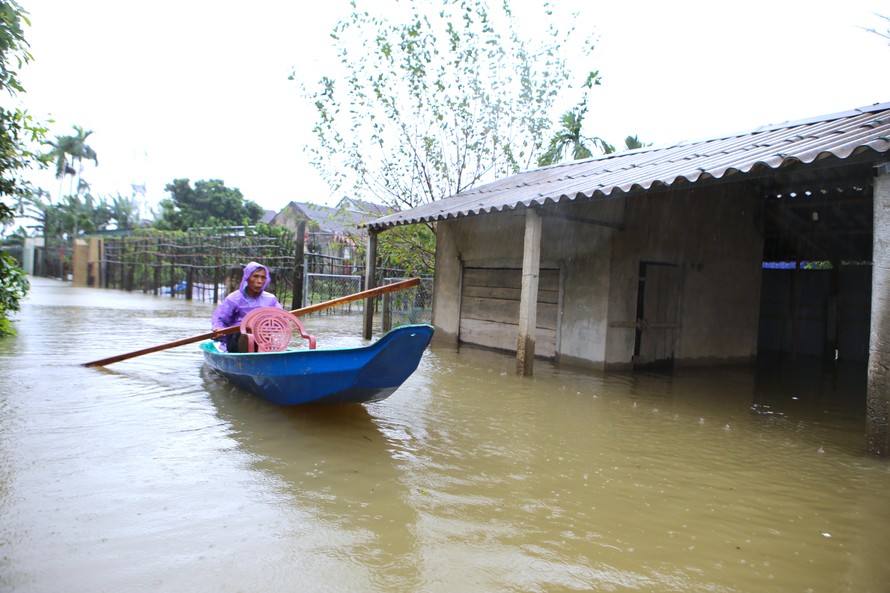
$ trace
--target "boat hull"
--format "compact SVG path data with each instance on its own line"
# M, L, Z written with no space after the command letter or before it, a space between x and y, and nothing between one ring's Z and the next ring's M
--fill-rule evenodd
M354 348L303 350L263 353L228 353L218 351L214 342L205 342L200 345L204 355L206 365L239 387L275 404L288 406L311 403L328 404L363 403L378 401L392 395L415 370L433 335L433 327L428 325L408 325L395 328L370 345Z

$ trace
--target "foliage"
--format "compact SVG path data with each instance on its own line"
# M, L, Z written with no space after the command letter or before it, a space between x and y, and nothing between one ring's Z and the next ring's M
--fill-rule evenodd
M160 230L187 230L191 228L202 228L252 225L262 217L265 210L253 201L245 200L239 189L226 187L222 180L198 180L192 188L189 179L176 179L165 188L172 196L161 201L161 216L153 225Z
M54 237L61 237L63 233L62 220L62 214L61 210L58 206L54 206L49 199L43 200L44 196L49 197L41 189L24 199L23 211L24 215L36 221L27 228L34 230L39 234L47 238Z
M27 111L0 106L0 225L6 226L13 218L23 199L31 195L33 188L21 178L21 173L44 162L37 151L31 148L41 143L46 133L45 126L34 121ZM27 14L15 0L1 0L0 5L0 88L13 96L25 91L18 78L18 70L31 59L22 24L30 25ZM10 335L13 331L8 319L8 312L18 310L20 301L25 295L29 287L23 271L15 265L14 260L5 253L0 258L0 335Z
M653 143L645 143L640 140L637 135L628 135L625 139L625 150L632 150L651 146Z
M429 225L413 225L396 227L378 235L378 253L380 257L382 267L393 268L404 270L408 276L427 276L433 273L435 261L435 236Z
M568 158L575 160L586 159L594 156L593 148L604 154L610 154L615 152L615 147L598 136L587 137L581 132L588 112L588 93L584 92L583 98L578 106L565 112L560 119L561 126L551 139L546 152L538 158L538 166L544 166L556 164ZM588 90L601 84L601 78L598 71L589 72L582 87Z
M87 190L89 186L82 181L81 177L83 160L91 160L98 166L97 154L91 147L86 144L86 140L93 132L77 125L73 125L75 136L56 136L56 140L47 143L52 149L45 157L55 162L56 176L60 180L69 175L72 177L72 185L76 175L77 179L76 188L71 188L68 195L77 195ZM61 189L59 199L62 200Z
M7 232L0 240L0 245L7 246L22 246L24 243L24 239L29 236L26 229L20 225L20 226L11 232Z
M59 206L61 210L64 230L72 229L71 238L76 239L83 232L88 232L105 229L111 219L111 212L105 200L95 198L87 192L82 198L78 195L72 195L66 196Z
M122 196L118 193L107 206L109 215L109 221L114 221L117 229L129 229L135 227L139 220L139 204L135 197L126 197Z
M16 265L15 261L11 255L0 252L0 337L14 334L7 313L20 310L20 302L25 296L30 287L24 271Z
M0 311L18 311L20 308L20 301L25 295L29 288L29 283L24 272L15 265L15 261L10 254L0 252L0 276L3 280L0 284Z
M409 276L430 276L434 273L435 255L435 233L429 225L418 224L394 227L378 235L376 267L380 270L396 270ZM354 261L366 262L367 243L356 235L353 244L355 251L352 256Z
M551 124L551 110L560 93L570 86L570 72L561 50L570 43L575 56L587 56L592 46L587 38L573 41L574 29L559 31L549 3L525 5L526 11L540 10L533 22L541 34L536 41L523 37L509 1L504 0L491 7L475 0L443 0L433 10L425 0L403 0L384 17L379 10L363 10L355 0L350 15L335 26L332 37L337 44L343 76L325 76L308 96L316 108L315 143L308 148L313 162L334 192L350 184L355 194L398 211L445 198L482 183L513 174L535 162ZM408 229L386 238L394 229L382 234L378 246L381 257L415 269L426 269L434 258L434 228Z
M512 174L534 162L550 124L550 108L569 79L565 62L559 53L564 36L551 25L544 43L534 45L521 38L508 0L500 4L500 9L490 12L484 3L467 0L445 0L435 13L423 0L405 0L394 13L400 20L391 23L374 11L362 11L354 1L351 16L337 24L332 36L338 45L345 76L340 80L327 76L320 81L318 90L309 95L317 110L316 145L310 148L314 163L334 190L351 179L359 193L398 210L428 203L468 189L478 182ZM582 44L572 50L582 54L588 48ZM546 17L552 16L545 5Z
M96 152L85 143L92 132L74 124L75 135L69 136L56 135L56 140L45 142L52 149L41 156L44 162L54 161L56 170L56 177L60 179L58 204L53 204L49 194L42 189L34 191L23 199L23 210L32 218L38 222L31 227L41 231L48 243L57 238L60 244L66 240L72 241L85 232L105 229L110 220L111 211L105 199L97 199L89 193L89 185L81 177L83 160L91 160L98 164ZM65 177L71 175L71 184L69 193L63 196L61 187Z
M289 228L282 226L271 226L266 223L258 223L255 226L245 229L246 236L267 237L273 237L280 240L289 241L295 241L294 231Z
M615 147L600 137L583 135L583 128L588 111L588 94L586 91L579 105L563 114L560 121L561 126L552 137L547 150L538 160L538 166L554 165L567 159L579 160L593 157L596 151L604 155L612 154L616 151ZM652 145L640 141L637 135L628 135L625 139L624 151ZM597 70L588 74L582 88L589 90L601 84L601 79Z
M83 233L107 230L113 220L118 229L129 228L134 217L135 200L116 196L110 205L105 197L96 198L90 194L66 196L59 204L53 204L46 192L36 191L24 201L23 212L36 222L29 227L48 239L58 239L59 243L76 238Z
M46 133L46 127L34 121L27 111L0 106L0 224L4 225L12 219L21 200L33 191L31 185L20 177L22 171L42 164L42 158L32 147L40 144ZM0 88L13 97L25 91L18 78L18 70L32 59L21 24L30 24L25 11L13 0L1 0L0 5Z
M38 146L46 132L46 126L36 123L26 110L8 110L0 106L0 225L5 225L13 219L23 200L35 191L30 183L21 178L21 173L27 169L43 166L43 157L32 146Z
M552 165L561 162L570 156L572 160L578 160L590 158L594 156L590 146L598 149L603 154L612 154L615 150L614 146L597 136L587 138L582 133L583 113L577 110L569 110L561 118L562 128L556 132L551 140L547 150L538 160L538 166Z

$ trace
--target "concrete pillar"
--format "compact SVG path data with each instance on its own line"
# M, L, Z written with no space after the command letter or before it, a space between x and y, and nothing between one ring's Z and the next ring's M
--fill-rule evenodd
M376 270L377 248L377 232L369 229L366 258L365 275L365 290L376 288ZM370 340L373 333L373 321L374 299L367 299L364 304L363 333L364 339Z
M525 376L532 376L535 349L536 318L540 264L542 218L535 209L527 209L524 240L519 319L519 330L517 350L517 374Z
M101 279L104 241L100 238L96 237L90 237L89 240L87 270L87 286L93 287L97 287L101 286Z
M888 399L890 395L890 162L877 167L877 175L874 186L873 206L874 210L871 321L867 389L866 434L868 455L886 457L890 451L888 447Z
M457 343L459 338L463 264L455 235L458 222L452 221L440 221L435 226L436 242L436 252L434 272L432 322L435 329L435 339L442 342Z
M75 239L73 247L72 260L72 285L76 287L84 287L88 286L88 270L89 248L87 242L82 239Z
M35 271L35 253L37 249L44 247L45 243L43 236L38 238L25 238L23 249L23 269L27 275L34 275Z

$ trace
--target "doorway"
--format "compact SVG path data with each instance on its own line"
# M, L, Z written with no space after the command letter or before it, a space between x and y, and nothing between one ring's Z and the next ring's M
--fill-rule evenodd
M677 337L680 326L681 270L677 264L663 262L641 261L639 267L633 364L634 368L671 367L674 361Z

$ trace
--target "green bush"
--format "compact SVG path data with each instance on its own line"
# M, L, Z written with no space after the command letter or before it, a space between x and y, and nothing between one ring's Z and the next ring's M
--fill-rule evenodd
M9 254L4 253L0 255L0 336L13 335L15 332L8 318L8 313L20 310L20 303L29 289L30 285L23 270L17 266L15 261Z

